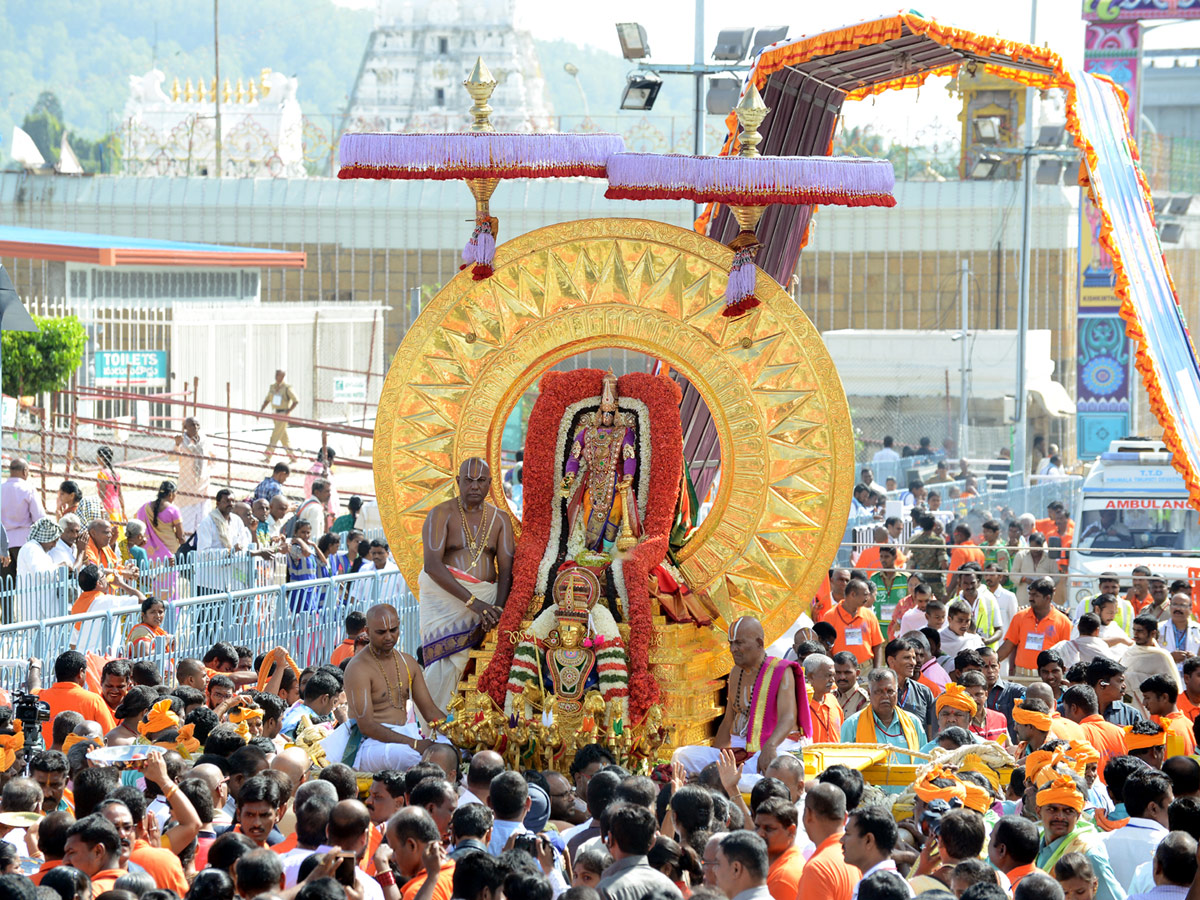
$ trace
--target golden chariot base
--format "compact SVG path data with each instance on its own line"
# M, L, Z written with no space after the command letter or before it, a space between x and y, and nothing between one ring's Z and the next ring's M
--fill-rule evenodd
M654 630L650 650L650 670L658 682L665 738L648 765L668 761L675 748L687 745L706 744L711 741L724 708L719 699L729 662L728 653L722 654L712 629L691 624L669 623L664 616L654 616L653 621ZM466 697L477 691L477 678L490 662L497 646L498 634L492 631L482 646L471 652L470 661L457 690ZM618 624L622 639L628 647L629 626ZM532 623L526 620L522 627L526 632ZM631 729L636 738L640 726ZM562 761L569 767L570 757Z

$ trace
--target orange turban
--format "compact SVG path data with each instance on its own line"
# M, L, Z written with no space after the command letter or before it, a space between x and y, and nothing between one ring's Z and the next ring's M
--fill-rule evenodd
M1158 746L1166 746L1166 732L1160 729L1159 733L1150 735L1133 733L1133 726L1124 726L1125 735L1124 740L1126 752L1151 748Z
M1000 778L996 770L984 762L978 753L970 753L965 756L958 771L972 771L982 775L988 780L994 790L998 790L1000 786Z
M138 724L138 733L145 737L179 726L180 721L177 715L171 711L171 699L164 699L155 704L147 715L147 721Z
M961 782L965 790L964 806L982 814L992 806L994 799L986 790L972 782Z
M1091 743L1077 739L1070 742L1068 756L1076 762L1079 766L1084 767L1090 763L1100 763L1100 756Z
M977 705L972 697L959 685L951 682L946 685L945 692L936 700L936 711L940 713L945 706L969 712L972 717L977 713Z
M239 707L231 712L228 717L230 722L236 724L256 719L262 719L264 714L262 709L250 707Z
M1065 748L1060 747L1053 751L1039 750L1029 754L1025 760L1025 776L1027 780L1033 780L1036 785L1040 787L1055 779L1057 775L1056 766L1066 760Z
M235 729L237 733L241 736L243 740L248 742L250 738L250 733L249 728L246 722L243 721L236 724Z
M966 796L965 785L955 779L952 774L937 766L915 785L915 795L926 803L939 799L949 802L956 799L963 803ZM931 783L938 779L948 779L954 783L948 787L938 787Z
M177 748L181 754L188 758L194 756L201 748L201 744L194 736L195 723L188 723L179 730L177 740L178 745Z
M0 771L7 771L14 765L17 752L24 747L23 724L19 719L13 719L13 725L15 730L13 735L0 735Z
M65 755L75 744L88 739L80 735L74 733L70 733L65 738L62 745L62 751Z
M1067 806L1078 812L1082 812L1084 805L1084 798L1075 783L1069 776L1059 775L1055 780L1038 791L1036 797L1038 806L1040 807L1052 804Z
M1050 714L1023 709L1023 700L1019 699L1014 703L1013 718L1019 724L1030 725L1043 732L1050 732L1052 725L1052 718Z

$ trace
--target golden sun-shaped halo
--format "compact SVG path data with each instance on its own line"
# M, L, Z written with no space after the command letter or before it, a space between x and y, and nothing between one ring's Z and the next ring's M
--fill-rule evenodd
M692 589L706 589L728 622L747 613L762 619L768 642L782 634L813 596L837 550L847 519L854 473L854 451L849 409L834 364L818 333L794 301L778 284L760 272L756 293L762 305L739 319L720 316L733 251L713 240L675 226L643 220L595 219L565 223L530 232L497 248L494 276L478 283L462 271L426 306L397 351L383 387L375 430L375 480L380 510L393 553L408 583L415 586L422 559L421 527L428 509L449 497L459 461L475 455L489 460L493 476L492 501L504 509L499 452L505 423L522 394L556 363L587 350L626 348L663 360L696 386L712 414L721 448L721 479L711 512L681 555L680 569Z

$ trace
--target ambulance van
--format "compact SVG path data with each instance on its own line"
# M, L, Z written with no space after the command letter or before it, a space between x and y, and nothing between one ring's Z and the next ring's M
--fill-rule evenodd
M1200 579L1200 514L1189 506L1188 494L1181 476L1171 465L1171 454L1162 442L1133 438L1111 442L1109 449L1094 462L1084 480L1078 507L1074 510L1075 548L1069 555L1069 609L1073 609L1082 600L1096 595L1098 575L1111 571L1120 575L1124 591L1130 587L1132 569L1144 565L1170 582L1178 578Z

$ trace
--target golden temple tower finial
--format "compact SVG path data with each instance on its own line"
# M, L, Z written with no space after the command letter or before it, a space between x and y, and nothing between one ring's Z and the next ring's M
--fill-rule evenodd
M488 103L497 83L480 56L478 58L464 86L474 102L469 111L474 120L468 130L472 132L495 132L490 122L490 115L493 111Z
M178 102L180 99L181 91L180 82L177 76L173 80L171 92L171 98L173 102Z
M741 149L740 155L744 157L760 157L757 147L762 139L757 130L769 111L752 80L743 98L734 111L743 130L740 136Z
M272 70L268 67L263 67L260 72L259 83L259 94L261 98L266 98L270 92L271 88L268 82L268 77L272 74Z
M238 104L245 102L245 91L243 79L239 76L238 78L233 92L234 102Z

